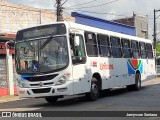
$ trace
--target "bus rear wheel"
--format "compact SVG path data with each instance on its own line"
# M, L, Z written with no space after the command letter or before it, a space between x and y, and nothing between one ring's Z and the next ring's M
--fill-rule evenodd
M86 93L87 100L88 99L92 101L94 101L98 99L99 95L99 85L97 80L94 76L91 81L91 85L90 92L88 93Z
M127 88L128 90L133 91L137 91L141 89L141 77L140 73L136 73L135 78L135 84L131 85L128 85Z
M46 97L45 100L49 103L53 103L57 102L58 98L59 97Z

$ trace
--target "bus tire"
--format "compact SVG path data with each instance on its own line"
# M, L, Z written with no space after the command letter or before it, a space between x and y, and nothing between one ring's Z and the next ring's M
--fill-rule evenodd
M59 97L46 97L45 100L49 103L53 103L57 102L58 98Z
M127 88L128 90L133 91L137 91L141 89L141 77L140 73L136 73L135 78L135 84L131 85L128 85Z
M97 79L94 77L92 77L91 84L90 92L88 93L86 93L87 100L88 99L92 101L96 101L99 97L99 91L100 93L99 89L99 85Z
M141 89L141 77L140 73L136 73L135 80L134 90L137 91Z

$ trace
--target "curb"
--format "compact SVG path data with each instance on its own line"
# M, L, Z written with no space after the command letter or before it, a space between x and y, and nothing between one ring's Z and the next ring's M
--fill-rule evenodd
M4 96L0 97L0 103L4 103L12 101L24 100L21 98L18 97L20 96L11 95L7 95L9 96Z

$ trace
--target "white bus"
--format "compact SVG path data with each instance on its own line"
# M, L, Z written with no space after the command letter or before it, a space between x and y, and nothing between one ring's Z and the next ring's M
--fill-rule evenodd
M156 69L157 75L160 75L160 56L157 56L156 59Z
M126 86L130 90L139 90L141 87L141 82L147 80L154 78L156 74L155 67L155 60L153 56L152 42L150 40L114 32L92 27L70 22L59 22L54 24L38 26L18 31L16 38L16 48L15 46L16 53L15 57L16 61L16 66L19 95L22 98L45 98L48 102L52 103L57 101L61 97L71 95L85 94L90 100L97 100L101 91L111 89L113 88Z

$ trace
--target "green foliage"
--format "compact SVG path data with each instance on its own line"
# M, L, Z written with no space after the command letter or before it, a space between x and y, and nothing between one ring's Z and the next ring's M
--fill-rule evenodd
M160 43L157 43L156 46L156 56L160 56Z

